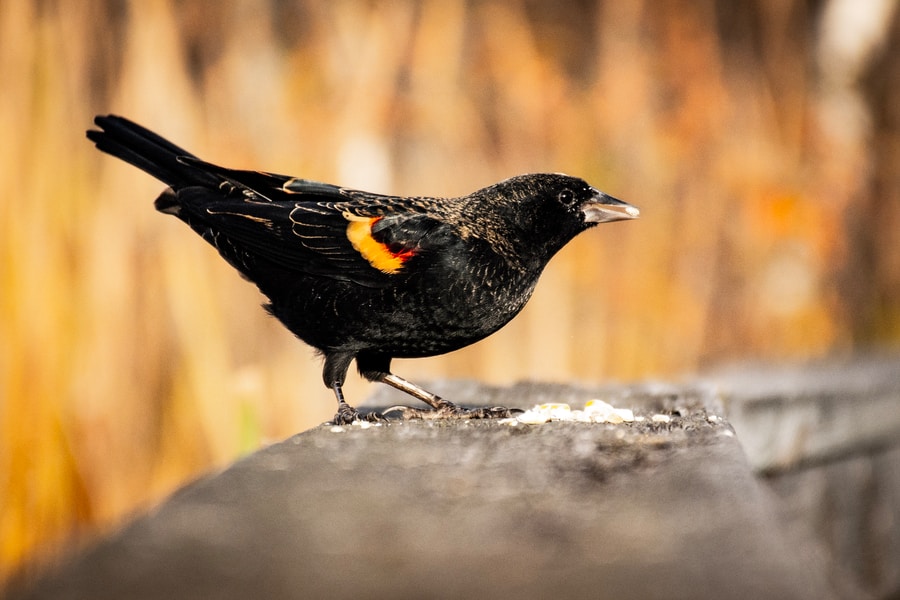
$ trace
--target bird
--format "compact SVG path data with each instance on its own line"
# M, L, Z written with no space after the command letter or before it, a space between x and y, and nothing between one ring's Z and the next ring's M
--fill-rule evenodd
M263 307L296 336L324 357L322 380L333 392L339 406L331 423L341 425L361 420L384 420L388 411L363 414L345 400L342 388L352 361L364 379L387 384L425 403L430 408L394 407L405 418L479 418L510 417L514 412L504 407L461 407L391 372L391 359L430 357L463 348L495 333L523 309L549 260L578 234L598 224L638 217L639 209L598 190L580 178L556 173L520 174L461 197L405 197L379 194L276 173L225 168L205 161L129 119L115 115L97 116L86 135L100 150L141 169L167 186L155 201L155 209L184 221L269 300Z

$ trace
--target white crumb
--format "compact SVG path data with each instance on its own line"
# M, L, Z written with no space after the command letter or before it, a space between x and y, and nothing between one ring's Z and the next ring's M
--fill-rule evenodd
M552 421L570 421L588 423L608 423L617 424L625 422L632 422L636 420L632 410L616 408L601 400L592 400L587 402L583 410L574 410L566 403L549 403L535 406L516 417L517 423L534 424L540 424Z

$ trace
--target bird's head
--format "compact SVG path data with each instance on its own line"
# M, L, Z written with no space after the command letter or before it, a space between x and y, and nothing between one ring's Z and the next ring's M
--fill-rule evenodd
M479 198L472 207L478 211L477 219L490 229L496 240L508 240L513 247L509 248L517 256L530 256L533 260L547 261L577 234L600 223L637 218L640 214L637 208L595 189L582 179L562 174L528 174L511 178L477 192L473 196ZM497 249L505 254L504 248Z

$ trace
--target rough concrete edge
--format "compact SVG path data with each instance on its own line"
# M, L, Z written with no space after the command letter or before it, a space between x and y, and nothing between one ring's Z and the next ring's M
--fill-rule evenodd
M798 365L781 366L761 365L724 369L699 379L715 387L724 407L724 415L734 428L753 469L759 474L773 474L816 465L851 456L870 453L900 443L900 354L882 354L846 360L829 359Z

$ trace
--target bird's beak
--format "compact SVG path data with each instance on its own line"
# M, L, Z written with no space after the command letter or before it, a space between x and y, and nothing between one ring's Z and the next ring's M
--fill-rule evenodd
M581 205L581 209L584 215L585 223L602 223L637 218L640 213L639 209L631 205L603 193L598 190L594 189L592 198Z

